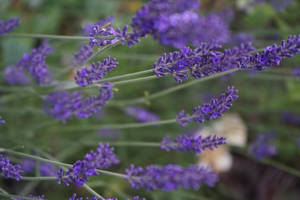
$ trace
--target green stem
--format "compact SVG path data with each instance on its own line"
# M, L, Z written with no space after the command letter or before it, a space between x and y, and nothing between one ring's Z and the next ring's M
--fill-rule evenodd
M145 97L142 97L134 99L126 100L116 101L112 102L117 105L122 105L133 104L144 103L148 101L149 100L155 99L163 96L185 88L196 84L200 82L206 81L212 79L228 74L238 71L240 69L232 69L224 72L213 74L213 75L202 78L197 79L189 82L172 87L156 93L154 93Z
M156 122L140 123L136 123L118 124L111 124L92 126L94 125L84 126L77 126L61 127L60 130L63 131L69 132L76 131L90 131L97 130L102 128L115 129L122 129L135 128L139 128L153 126L161 125L166 124L171 124L176 122L176 119L168 119L170 120L165 120Z
M67 40L86 40L86 41L90 40L90 37L84 36L75 36L61 35L43 34L38 34L20 33L9 33L2 36L9 37L20 37L35 38L50 39Z
M150 76L144 77L132 79L121 81L116 82L112 82L112 84L117 85L121 85L130 83L143 81L152 80L158 78L156 75L154 75Z
M57 180L57 177L52 177L48 176L50 177L45 176L41 176L31 177L21 176L22 181L23 180L30 181L53 181Z

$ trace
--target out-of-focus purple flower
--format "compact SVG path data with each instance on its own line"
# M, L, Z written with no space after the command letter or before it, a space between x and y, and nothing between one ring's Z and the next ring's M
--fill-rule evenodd
M42 45L37 48L32 50L31 53L26 53L24 54L22 59L17 62L15 66L18 69L14 69L10 66L9 65L6 69L6 73L10 76L6 77L7 82L11 84L15 83L19 84L23 84L28 82L28 80L26 80L25 74L21 74L23 73L21 72L28 71L37 84L41 85L45 85L51 83L52 79L52 77L48 69L46 62L46 58L53 50L53 48L49 46L48 41L46 40L44 41L43 41Z
M126 106L125 113L128 115L134 117L137 121L145 123L150 122L160 121L160 118L155 114L149 111L139 107L135 106L128 106L127 108Z
M119 200L116 198L105 198L105 199L94 197L96 196L93 196L89 198L88 197L84 200ZM76 198L77 195L74 193L71 198L68 199L71 200L83 200L82 196L81 198L78 197ZM132 198L132 200L146 200L145 198L141 198L137 196L136 196ZM131 199L126 199L126 200L130 200Z
M256 159L260 160L264 158L272 157L272 156L276 155L277 151L275 146L271 143L273 143L275 139L275 135L272 133L268 133L266 134L262 134L257 137L256 138L254 142L250 145L249 150L250 154L256 158Z
M0 35L3 35L14 30L20 23L20 19L17 17L13 17L15 18L11 18L5 21L1 20L0 21Z
M200 16L196 13L200 6L199 1L193 0L187 2L183 0L174 0L176 1L168 0L151 0L148 4L144 5L136 14L132 19L131 25L133 28L133 34L137 37L143 37L149 34L153 36L153 38L158 40L165 45L171 45L178 48L181 48L188 44L198 45L201 42L214 42L221 43L226 42L229 38L229 30L224 20L218 14L211 14L207 16Z
M164 55L158 59L158 61L153 64L154 72L158 77L165 76L169 74L173 75L174 79L178 82L182 82L183 80L188 78L188 71L192 77L196 78L200 78L235 68L244 68L245 63L249 63L250 58L251 56L250 52L255 49L249 44L242 44L238 47L227 49L223 52L217 51L222 46L218 45L205 43L201 43L196 49L191 49L187 47L183 48L179 51L172 52Z
M232 106L232 102L236 100L238 97L238 90L237 90L232 86L228 86L226 92L221 94L218 98L215 98L211 99L210 103L201 105L194 108L194 112L192 116L184 114L184 111L179 112L177 116L176 120L181 126L185 126L186 124L192 120L197 123L203 123L212 119L214 119L218 117L221 117L223 112L228 110Z
M45 196L44 198L44 195L38 196L29 195L25 197L30 198L37 200L44 200ZM14 198L14 200L26 200L23 198Z
M288 111L286 111L282 113L281 116L281 121L284 123L292 125L300 125L300 114L298 114Z
M300 78L300 67L295 67L293 70L293 76L297 78Z
M92 56L93 52L93 47L92 47L88 44L87 44L80 47L79 52L75 53L73 57L71 63L72 61L72 66L74 67L80 65L81 65L85 62Z
M83 87L87 85L93 84L94 81L96 81L100 80L109 72L115 68L118 64L118 62L116 62L116 58L112 58L109 56L108 56L101 62L93 63L92 62L91 67L83 68L77 71L77 73L75 77L75 80L77 84Z
M110 24L114 21L114 17L113 16L109 16L101 20L99 20L94 23L88 23L83 29L83 34L86 36L91 36L95 35L95 31L97 31L97 28L95 27L102 27L106 25Z
M40 169L40 174L43 176L56 176L57 172L56 168L53 164L49 163L41 162L39 167ZM22 168L23 168L25 172L31 172L35 170L37 164L35 160L28 158L24 158L22 162Z
M4 121L0 115L0 125L6 124L5 123L5 119Z
M17 66L8 66L5 68L4 77L5 79L9 84L14 85L25 85L29 83L29 79L24 70L16 67Z
M103 128L98 130L98 134L100 138L108 139L112 139L114 140L120 138L121 134L122 133L118 130Z
M152 165L144 168L140 167L135 168L132 164L127 170L126 168L127 179L132 187L136 189L141 188L148 190L160 190L169 191L178 189L180 187L187 189L192 189L196 190L200 188L204 184L211 187L214 186L218 179L217 175L213 172L206 168L201 167L194 165L192 165L186 168L176 165L168 164L170 165L162 166Z
M21 178L21 173L22 175L23 171L21 168L21 165L17 164L15 165L11 164L9 159L7 158L9 157L4 157L1 153L0 155L0 173L2 173L3 174L5 178L12 178L18 180L22 179Z
M103 145L102 143L99 143L98 147L95 152L93 151L85 155L84 160L79 160L75 162L71 168L64 174L62 169L59 169L58 173L57 174L58 184L60 184L62 180L64 184L68 186L72 183L76 183L74 184L79 187L88 181L88 177L91 176L98 175L98 173L95 169L104 169L108 168L113 165L119 163L119 159L118 158L114 153L114 149L107 144Z
M246 33L239 33L235 35L234 35L231 40L231 43L235 45L239 45L243 43L246 43L253 42L254 38L253 35Z
M265 67L278 66L279 66L281 61L286 58L292 57L296 54L300 53L300 35L296 36L289 36L287 40L282 40L281 44L279 45L273 44L275 45L269 46L268 46L261 52L256 53L251 57L250 62L250 67L254 68L256 70L260 71L265 69Z
M99 89L99 95L95 96L87 97L86 99L82 99L82 94L79 92L67 93L69 92L64 91L52 93L45 97L44 111L50 116L52 116L64 122L69 119L71 119L73 115L78 118L87 118L96 113L105 105L106 105L111 98L113 98L113 91L112 89L113 85L108 82L103 83Z
M226 144L226 138L224 137L219 137L216 135L213 136L211 135L208 136L203 138L202 136L190 136L185 135L177 137L173 142L168 136L167 136L163 138L160 145L161 149L162 149L168 152L171 150L175 150L183 152L193 152L197 154L201 154L204 150L208 149L213 150L213 149L218 147L219 145Z
M36 165L36 161L32 159L28 158L24 158L22 161L22 167L25 172L32 172L35 168Z

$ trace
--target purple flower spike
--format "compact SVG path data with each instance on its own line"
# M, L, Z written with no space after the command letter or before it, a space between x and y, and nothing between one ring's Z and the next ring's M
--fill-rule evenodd
M89 85L93 84L93 82L100 80L109 72L113 70L118 64L118 62L116 62L116 58L112 58L109 56L102 61L103 62L92 63L90 68L83 68L77 71L77 75L75 76L75 80L77 84L83 87L87 85Z
M119 200L116 198L105 198L105 199L94 197L96 196L93 196L89 198L88 197L84 199L87 200ZM78 197L76 198L77 195L74 193L71 198L68 199L71 200L83 200L83 199L81 196L80 198ZM137 196L136 196L132 198L132 200L146 200L145 198L141 198ZM126 200L130 200L131 199L126 199Z
M157 115L142 108L135 106L129 106L127 107L126 107L125 111L127 115L134 117L137 121L145 123L152 122L160 121L160 119Z
M201 154L204 150L208 149L213 150L213 149L218 147L219 145L226 144L226 138L224 137L219 137L215 135L213 136L210 135L204 138L201 136L190 136L185 135L177 137L173 142L168 136L165 136L161 142L161 149L162 149L168 152L171 150L175 150L183 152L193 152L197 154Z
M29 83L29 79L24 70L16 67L17 66L8 66L5 68L4 77L7 82L8 83L12 85L25 85Z
M300 67L295 67L293 70L293 76L296 78L300 78Z
M80 52L75 53L73 57L71 63L72 61L72 66L74 67L80 65L82 65L84 63L92 56L93 52L93 48L88 44L87 44L83 46L82 46L79 51Z
M15 18L11 18L5 21L1 20L0 21L0 35L3 35L14 30L20 23L20 19L16 17Z
M27 197L37 200L44 200L45 196L44 198L44 195L38 196L28 195ZM16 198L13 200L26 200L23 198Z
M214 119L218 117L221 117L223 112L228 110L232 106L232 102L236 100L238 97L238 90L237 90L232 86L228 86L226 92L221 94L218 98L212 98L209 104L203 104L202 106L198 106L194 108L194 113L192 116L185 114L184 115L184 110L180 111L177 116L176 120L181 126L185 126L189 122L192 120L197 123L203 123L212 119Z
M263 134L259 135L251 145L249 148L250 154L256 158L256 159L260 160L264 158L272 157L272 156L276 155L277 151L276 147L271 143L273 143L275 139L275 135L272 133L266 133L268 134Z
M0 125L6 124L5 123L5 119L4 121L0 115Z
M107 144L103 145L102 143L99 143L99 145L95 152L93 151L85 155L84 160L79 160L75 162L71 168L64 174L62 169L58 169L57 176L58 184L60 184L62 180L64 184L68 186L72 183L76 183L74 184L79 187L88 181L88 177L91 176L98 175L98 173L95 169L104 169L108 168L113 165L119 163L119 159L118 158L114 153L114 149Z
M4 157L1 153L0 155L0 173L2 173L3 174L5 178L12 178L18 180L22 179L21 178L21 175L23 172L20 165L19 164L15 165L11 164L9 159L7 158L9 157Z
M205 168L194 165L192 165L186 168L176 165L168 164L170 165L162 166L152 165L145 168L139 167L135 168L132 164L127 170L126 168L127 179L132 187L136 189L143 188L147 190L163 190L169 192L169 191L178 189L180 187L187 189L191 188L192 189L197 190L204 184L211 187L214 186L218 179L217 175L213 172Z

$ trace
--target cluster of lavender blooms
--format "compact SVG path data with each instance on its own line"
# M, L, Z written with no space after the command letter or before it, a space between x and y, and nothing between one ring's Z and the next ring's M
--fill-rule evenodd
M17 164L15 165L11 164L9 159L8 157L4 157L1 153L0 156L0 173L2 173L3 174L5 178L12 178L18 180L22 179L21 178L21 175L23 172L22 168L21 170L21 165Z
M216 119L217 117L221 117L223 112L227 111L232 106L232 102L236 100L238 97L238 90L237 90L232 86L228 86L226 92L221 94L218 98L212 98L209 104L204 104L200 106L195 107L193 115L185 114L184 110L180 111L177 116L176 120L181 126L185 126L190 122L193 120L196 123L203 123L212 119Z
M206 137L198 136L192 136L184 135L178 137L174 140L172 141L169 136L167 136L163 138L160 144L161 149L166 151L169 152L170 150L174 150L184 152L193 152L197 154L201 154L204 150L208 149L213 150L213 149L218 147L219 145L226 144L226 138L224 137L219 137L215 134L214 136L210 135Z
M44 195L38 196L28 195L27 198L29 198L37 200L44 200L45 199ZM26 200L23 198L16 198L13 200Z
M5 124L5 119L4 121L0 115L0 125Z
M292 125L300 125L300 114L295 113L288 111L286 111L282 113L281 116L281 121L284 123Z
M296 78L300 78L300 67L295 67L293 70L293 76Z
M39 162L39 167L41 176L56 176L57 172L56 168L53 164L49 163L41 162L40 164ZM30 172L34 171L37 164L35 160L28 158L24 158L22 162L22 167L24 170L24 172Z
M5 21L1 20L0 21L0 35L3 35L14 30L20 23L20 19L16 17L12 18L11 18Z
M250 145L249 150L250 154L257 159L260 160L264 158L272 157L272 156L276 155L277 151L275 146L271 143L273 143L275 139L275 135L272 133L265 133L267 134L262 134L257 137L254 142Z
M71 198L68 199L71 200L119 200L116 198L108 198L102 199L104 198L98 198L94 196L89 198L88 197L84 199L85 198L79 197L81 198L76 198L77 195L74 193ZM141 198L137 196L134 197L130 200L146 200L145 198ZM131 199L127 199L125 200L129 200Z
M98 61L97 63L93 63L92 62L91 67L85 68L78 70L76 75L75 78L76 83L80 86L85 87L85 86L93 84L94 81L100 80L109 72L115 68L118 64L118 62L116 62L116 58L112 58L109 56L107 56L102 62Z
M95 170L98 169L104 169L108 168L113 165L119 163L119 159L118 158L114 153L114 148L109 146L109 144L105 144L99 143L97 148L96 151L90 151L90 153L86 154L83 160L79 160L74 163L72 167L68 169L69 170L64 173L64 172L62 168L58 170L57 176L57 180L59 185L62 181L65 185L69 186L72 183L79 187L86 183L88 181L88 177L100 174Z
M140 107L134 106L129 106L125 108L125 112L128 116L132 116L133 117L138 121L144 123L146 123L160 121L160 118L155 114L154 113Z
M165 45L170 45L179 48L181 48L188 44L192 44L197 46L202 42L212 42L223 43L228 41L230 33L226 23L219 15L212 13L207 16L200 16L198 12L200 5L199 1L195 0L186 1L184 0L151 0L148 4L144 5L136 14L132 19L131 25L133 29L133 34L137 37L143 37L149 34L153 36L154 39L158 40Z
M168 164L170 165L163 166L151 165L144 168L140 167L135 167L132 164L127 170L126 168L127 179L132 187L136 189L141 188L148 190L155 190L160 189L169 192L169 191L178 189L180 187L187 189L191 188L192 189L197 190L204 184L211 187L214 186L218 179L217 175L213 172L208 169L194 165L192 165L186 168L176 165Z
M112 87L114 86L107 81L100 86L99 91L99 96L91 96L83 99L83 95L79 92L70 93L66 91L62 91L49 94L45 99L44 111L50 116L52 116L64 122L69 119L71 119L73 115L77 118L88 118L92 115L100 110L103 106L107 104L110 99L113 98L113 92Z
M24 85L28 83L29 81L28 77L26 76L25 72L29 72L30 73L32 77L38 85L45 85L51 83L52 79L52 77L48 69L46 62L46 58L52 51L53 53L53 48L49 46L48 42L49 41L45 40L40 47L37 48L32 50L31 53L26 53L24 54L22 59L18 61L15 65L6 67L5 72L5 77L6 81L10 84L20 84Z

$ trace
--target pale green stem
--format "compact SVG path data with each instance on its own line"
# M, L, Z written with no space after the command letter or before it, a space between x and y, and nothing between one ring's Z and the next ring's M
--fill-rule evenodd
M21 176L22 181L23 180L30 181L53 181L57 180L57 177L39 176L31 177Z
M50 39L67 40L84 40L89 41L90 39L90 37L84 36L75 36L61 35L43 34L38 34L20 33L11 33L3 35L3 37L20 37L35 38Z
M156 75L154 75L150 76L144 77L132 79L121 81L116 82L112 82L112 84L117 85L122 85L134 82L138 82L143 81L152 80L158 78ZM96 86L100 86L102 85L98 85Z

